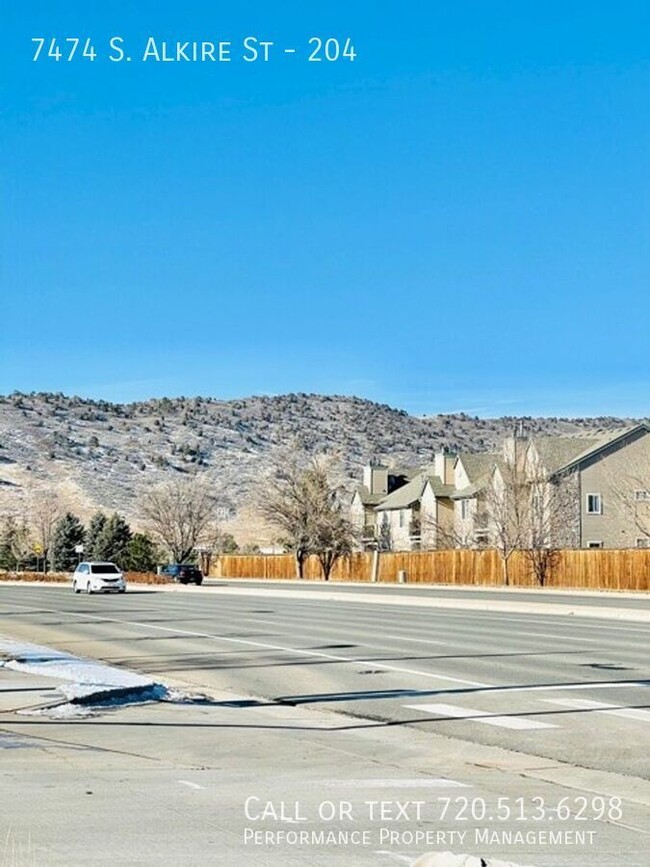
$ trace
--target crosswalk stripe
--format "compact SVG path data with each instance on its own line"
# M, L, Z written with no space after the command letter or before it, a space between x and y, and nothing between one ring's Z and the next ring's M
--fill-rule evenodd
M442 716L446 716L462 720L476 722L510 729L523 730L557 728L555 725L548 723L520 717L499 715L479 710L446 704L423 704L419 705L404 705L408 709Z
M631 719L646 722L650 722L650 711L638 708L627 708L595 701L579 699L544 699L546 702L578 710L593 710L597 712L613 716Z

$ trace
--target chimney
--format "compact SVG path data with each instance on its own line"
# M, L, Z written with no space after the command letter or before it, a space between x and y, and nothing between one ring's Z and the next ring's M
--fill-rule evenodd
M371 459L363 470L363 484L371 494L387 495L388 491L388 469L377 460Z
M440 479L443 484L454 484L454 475L453 471L456 458L455 454L449 451L448 447L444 447L434 455L434 473Z

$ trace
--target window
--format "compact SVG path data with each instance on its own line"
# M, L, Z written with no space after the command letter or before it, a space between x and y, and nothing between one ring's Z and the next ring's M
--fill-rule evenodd
M399 513L399 526L400 528L404 527L405 521L405 510L400 510Z
M466 520L469 516L469 501L463 498L460 502L461 519Z
M638 502L650 501L650 490L644 489L639 489L634 491L634 500Z
M587 514L591 514L598 515L602 514L602 501L600 493L588 493L586 496L586 508Z
M650 537L646 536L647 537L641 537L636 539L636 547L644 549L650 549Z
M603 547L603 542L599 540L597 541L588 541L587 544L587 548L592 549L602 549Z

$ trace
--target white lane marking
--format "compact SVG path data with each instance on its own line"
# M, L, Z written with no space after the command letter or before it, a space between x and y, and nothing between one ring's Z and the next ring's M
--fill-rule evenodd
M557 726L549 723L518 717L511 717L488 713L483 711L446 704L423 704L419 705L403 705L408 709L475 722L516 730L540 729L557 728Z
M494 685L396 666L364 658L342 656L304 649L237 638L221 636L202 632L185 630L137 621L124 620L86 613L65 611L54 609L41 609L39 610L61 615L96 620L102 622L117 624L207 639L220 642L240 644L267 650L275 650L301 656L306 656L359 665L370 665L375 669L379 669L426 678L461 684L478 688L491 689ZM15 605L18 607L33 610L33 606Z
M644 634L648 634L648 627L640 626L632 626L630 621L621 622L621 626L607 626L596 623L586 622L579 622L571 620L571 629L577 628L584 629L591 629L599 632L603 630L612 631L623 633L640 632ZM548 626L557 626L561 629L565 629L566 623L558 624L557 615L552 618L512 618L508 617L508 623L516 622L523 623L539 623ZM562 637L559 634L554 637Z
M583 710L591 710L608 715L630 719L645 722L650 722L650 711L638 708L627 708L595 701L579 699L544 699L546 702L566 707L570 709Z
M407 594L384 595L371 593L337 593L336 589L318 592L319 603L345 601L347 605L358 605L379 604L395 608L402 606L418 609L427 608L440 610L459 609L477 612L519 613L569 617L573 622L577 619L613 619L628 622L650 622L650 610L628 607L618 608L606 605L584 605L575 601L571 603L547 601L518 602L514 599L508 600L469 599L461 600L421 595L408 598ZM292 599L300 598L305 599L305 590L277 590L255 587L239 587L225 586L214 590L224 596L231 595Z
M237 618L241 620L246 620L247 622L260 623L271 625L278 627L282 625L275 621L265 619L245 617L246 618Z
M374 788L396 788L400 789L435 788L473 788L468 784L443 778L421 779L373 779L339 780L324 781L323 785L329 787Z
M514 638L519 638L536 637L549 638L559 642L567 641L574 642L596 643L601 644L602 640L595 636L592 638L568 636L548 633L518 632L511 635Z
M524 639L528 637L539 637L550 638L558 642L567 641L593 643L602 643L598 638L581 638L555 635L543 633L517 632L513 633L509 632L507 637L517 640ZM382 634L383 638L415 643L465 647L469 644L470 638L463 641L454 640L451 638L447 640L436 640L394 635ZM501 647L500 650L507 651L514 648L514 644L513 647ZM563 651L547 651L550 653ZM475 635L471 640L475 642Z
M194 789L203 789L204 787L196 783L190 781L184 780L178 780L178 784L179 783Z
M499 645L501 652L506 655L510 652L521 652L521 640L530 637L547 638L560 643L565 642L582 643L603 645L603 636L596 636L592 638L568 636L550 633L522 632L514 632L510 630L507 634L507 639L512 639L512 643L508 645ZM478 636L474 633L461 640L453 637L443 640L426 639L403 635L385 634L380 637L387 639L402 642L466 648L470 643L474 644ZM332 618L329 626L330 619L320 616L318 621L310 627L310 635L317 633L331 634L340 632L342 625L341 619ZM370 641L358 638L355 643L359 646L385 648L377 639L374 623L363 621L360 629L353 620L356 633L362 635L371 635L375 640ZM275 621L247 617L238 615L238 619L242 621L269 624L281 629L292 623L291 616L279 614L279 620ZM564 649L544 651L548 654L562 654ZM618 649L618 653L626 651Z
M452 644L456 644L455 642L439 640L424 639L393 635L388 635L384 634L379 637L394 640L424 644L447 645ZM458 646L463 646L459 644Z
M493 630L501 626L508 636L526 635L526 632L513 633L510 627L512 623L531 624L535 623L548 627L555 626L561 630L566 628L565 623L558 623L558 615L545 618L529 617L509 617L506 612L471 611L472 616L479 614L484 623L475 622L465 627L475 640L477 633L482 634L482 628ZM648 627L640 625L636 627L631 625L631 621L624 621L615 626L608 626L597 623L572 621L571 630L575 628L597 630L599 634L604 630L617 632L625 635L637 632L648 635ZM318 615L321 621L330 621L340 627L342 621L357 623L358 617L356 612L349 611L339 612L334 611L329 615L322 607ZM446 610L440 613L440 617L446 619L457 618L467 620L467 612ZM398 612L395 616L382 618L383 624L403 625L403 619ZM424 612L414 612L413 619L435 616L435 610ZM290 622L294 620L291 614L278 611L277 616ZM366 625L373 625L374 621L368 619L369 615L360 621ZM558 633L548 637L559 639L565 637ZM437 629L445 629L445 623L435 625ZM247 610L243 607L238 614L242 614ZM300 600L294 600L294 604L300 604ZM305 602L304 607L308 606L310 602ZM190 608L196 603L192 602ZM189 602L183 598L183 602Z
M473 681L397 666L362 658L347 657L304 649L289 647L244 639L221 636L195 631L185 630L137 621L119 619L79 612L64 611L57 609L39 609L46 612L67 616L97 620L101 622L114 623L153 630L229 643L233 643L290 653L300 656L307 656L326 659L339 662L358 664L372 664L373 668L455 683L496 692L515 692L633 687L638 686L648 686L644 681L587 683L513 687L496 685ZM14 604L15 608L34 610L33 606Z

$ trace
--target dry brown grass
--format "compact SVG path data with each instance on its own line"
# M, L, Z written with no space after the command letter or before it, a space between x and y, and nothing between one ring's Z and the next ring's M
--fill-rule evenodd
M6 571L0 573L0 582L5 581L37 582L48 583L69 583L72 576L68 573L50 573L44 574L37 572L16 572ZM154 573L147 573L127 572L126 577L127 583L154 585L160 585L170 583L167 579Z

